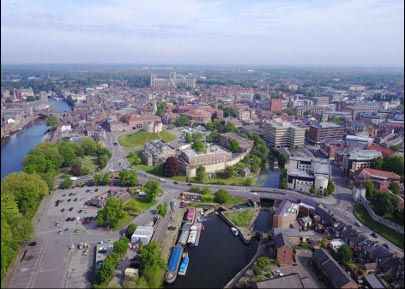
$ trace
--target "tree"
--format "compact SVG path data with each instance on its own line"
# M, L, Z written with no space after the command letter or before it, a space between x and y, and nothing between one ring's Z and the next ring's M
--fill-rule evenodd
M206 142L213 142L217 141L218 137L218 134L214 132L210 133L210 134L206 136Z
M383 168L381 168L385 171L393 172L399 175L403 178L404 174L404 157L399 155L390 155L392 156L388 156L384 157L384 161Z
M369 200L375 199L374 198L377 191L375 188L374 184L369 180L368 180L363 183L363 184L366 189L366 198Z
M230 201L231 198L229 192L223 189L219 189L214 195L214 202L221 204L223 204Z
M388 214L386 213L393 214L398 208L399 200L398 200L397 196L393 195L389 193L378 193L372 202L373 209L377 215L384 216L382 215Z
M138 176L136 171L121 170L119 174L120 182L119 181L120 186L135 186L138 182Z
M134 233L137 227L137 224L133 223L132 223L130 224L129 224L126 230L126 234L125 232L127 238L130 239L131 239L132 234Z
M321 241L321 244L320 244L322 248L326 249L328 240L326 237L323 237Z
M161 116L164 112L167 106L165 102L162 102L157 104L157 109L156 114L157 116Z
M398 151L396 152L400 151L401 147L400 145L393 145L389 146L389 150L390 149L394 151Z
M80 161L78 161L73 164L72 165L70 171L70 173L74 176L81 176L83 173L83 169Z
M202 141L203 135L202 133L198 132L192 134L192 138L194 142L197 141Z
M123 218L125 214L125 213L123 209L123 200L117 198L113 196L108 199L104 208L98 211L96 220L98 225L102 227L113 228L118 224L119 220Z
M12 103L13 101L11 97L7 97L6 99L6 103Z
M163 166L163 172L165 176L170 177L176 176L178 172L178 162L176 157L168 157L165 162Z
M131 165L137 165L142 163L142 159L141 158L138 154L134 152L130 152L127 157L130 159L131 159Z
M167 211L167 203L163 203L165 204L159 204L157 207L157 211L160 216L164 217L166 215Z
M270 259L268 257L264 256L260 257L259 257L256 262L256 265L263 270L270 265Z
M233 173L233 167L231 166L227 166L229 167L226 167L223 173L224 178L228 178L232 177Z
M254 100L260 100L261 99L261 95L259 93L255 93L254 96Z
M48 127L56 127L59 122L59 118L58 117L54 115L50 115L47 119L46 122Z
M86 155L93 155L96 153L97 147L97 143L93 139L89 137L86 137L82 139L80 145L83 148L85 156Z
M174 124L178 127L185 126L189 126L190 122L189 118L187 116L183 115L181 116L176 120Z
M353 253L349 246L347 244L343 244L337 251L337 260L340 262L347 263L351 263L352 259Z
M324 193L325 195L329 195L333 193L335 189L335 188L334 184L332 180L331 179L328 183L327 187L328 188L324 189Z
M15 212L14 202L17 204L18 210L22 215L30 219L34 216L42 198L49 193L48 185L37 175L33 175L22 172L18 173L14 173L7 175L1 183L1 193L2 199L1 210L8 214L4 217L11 216L8 212ZM17 213L14 217L20 217ZM6 210L10 209L10 211Z
M315 190L314 186L310 186L312 187L309 189L309 191L311 194L315 194Z
M191 134L190 133L186 133L185 136L185 140L187 143L191 143L193 139Z
M229 144L228 146L228 150L229 150L234 153L237 153L239 150L239 144L237 140L233 139L232 139Z
M127 252L128 248L129 240L127 237L121 237L120 239L115 242L114 242L113 246L114 252L118 253L118 254L122 255Z
M383 167L384 162L383 158L379 157L374 159L373 159L371 163L371 168L381 170Z
M294 108L287 108L283 111L286 113L291 116L292 115L296 115L296 112Z
M153 180L149 180L143 187L142 189L145 193L146 194L145 199L149 202L153 202L158 195L159 194L161 193L160 185L159 181Z
M197 152L202 152L206 149L205 148L204 144L200 141L197 141L192 144L192 149L193 149Z
M389 184L389 189L395 194L399 194L400 190L400 186L399 183L395 182L393 182Z
M72 187L73 183L73 182L70 177L69 175L65 175L63 178L63 182L61 183L59 187L62 189L67 189Z
M201 182L203 182L204 181L206 177L205 168L203 165L201 165L197 167L196 174L197 179Z

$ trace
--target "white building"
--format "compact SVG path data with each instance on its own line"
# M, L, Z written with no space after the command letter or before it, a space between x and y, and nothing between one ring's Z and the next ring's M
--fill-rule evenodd
M329 247L335 252L337 252L340 247L346 244L346 242L342 240L338 239L336 239L329 242Z
M147 245L150 241L153 235L154 231L154 227L152 226L138 226L134 233L132 234L131 239L131 243L134 244L140 242L142 242L143 245Z

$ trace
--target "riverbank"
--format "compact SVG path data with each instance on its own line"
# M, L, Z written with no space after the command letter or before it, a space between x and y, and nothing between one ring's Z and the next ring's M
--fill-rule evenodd
M20 131L30 124L32 122L35 120L41 118L38 116L34 116L30 117L27 117L23 119L24 120L18 123L15 123L11 126L9 130L1 132L1 139L5 138L19 131ZM3 144L2 145L3 147Z

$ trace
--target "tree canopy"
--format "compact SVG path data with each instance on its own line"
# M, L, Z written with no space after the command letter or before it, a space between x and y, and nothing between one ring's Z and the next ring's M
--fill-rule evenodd
M46 122L47 126L52 127L56 127L59 122L59 118L58 117L54 115L50 115L47 119Z
M231 199L229 192L223 189L219 189L214 195L214 202L221 204L223 204L227 202Z
M237 153L239 150L239 144L237 140L233 139L232 139L229 144L228 146L228 150L234 153Z
M124 209L123 211L124 205L122 204L124 204L123 200L117 198L113 196L108 199L104 208L98 211L96 220L98 225L102 227L112 228L116 226L119 220L123 218L125 214Z
M155 180L149 180L143 187L142 189L145 193L146 194L145 199L149 202L153 202L156 198L161 192L160 185L159 181Z
M123 170L119 172L120 183L119 181L120 186L135 186L138 182L138 176L136 171L128 170Z
M193 149L197 152L203 152L205 150L205 146L204 145L201 141L195 141L192 145L192 149Z
M203 182L204 181L206 177L205 168L203 165L201 165L197 167L196 172L196 178L201 182Z
M178 162L176 157L168 157L165 162L163 166L163 171L164 175L168 177L172 177L177 175L179 169Z

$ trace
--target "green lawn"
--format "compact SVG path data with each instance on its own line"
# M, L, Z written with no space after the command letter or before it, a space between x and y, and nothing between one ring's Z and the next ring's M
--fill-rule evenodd
M140 147L144 145L147 142L151 140L155 140L160 139L158 135L159 134L146 132L142 130L138 131L139 132L127 134L119 137L118 140L121 146L128 147Z
M253 216L253 211L251 210L247 210L249 211L231 212L225 212L224 214L237 226L242 226L240 227L249 226Z
M203 184L218 184L227 185L244 186L245 184L245 178L244 178L231 177L227 179L217 178L213 178L204 180ZM193 182L199 183L198 182L196 178L193 178Z
M93 173L97 171L97 167L95 163L93 162L97 159L93 156L85 156L81 159L82 163L82 167L89 169L90 173Z
M357 219L362 223L374 231L393 243L402 249L404 249L404 235L397 232L385 226L380 224L372 219L371 218L366 210L362 205L358 204L357 204L354 209L354 214Z
M117 225L111 229L113 230L114 231L115 231L123 227L129 223L134 217L129 215L128 213L124 212L124 217L118 221Z
M242 198L232 197L228 200L228 201L223 204L223 205L227 206L237 204L242 204L246 203L247 200Z
M161 133L160 131L160 135L163 141L165 141L167 143L175 140L176 138L177 137L173 134L165 130L164 129Z
M147 173L153 174L152 173L152 172L154 168L153 166L149 166L144 164L140 164L133 166L135 167Z
M126 210L134 214L139 214L148 209L156 203L156 201L152 202L146 202L142 201L144 200L131 198L125 205L124 208L128 209Z

